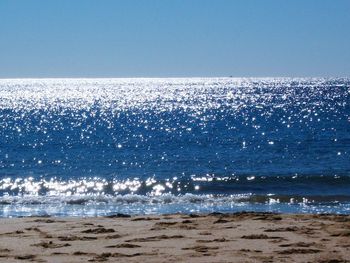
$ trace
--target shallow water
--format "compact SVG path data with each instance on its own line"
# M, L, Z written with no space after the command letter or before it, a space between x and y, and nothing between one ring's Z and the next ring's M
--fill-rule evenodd
M153 213L231 211L245 210L319 213L323 212L350 213L350 79L296 79L274 78L255 79L217 78L188 78L184 79L54 79L0 80L0 216L17 216L37 214L47 214L64 216L101 215L117 212L132 213Z

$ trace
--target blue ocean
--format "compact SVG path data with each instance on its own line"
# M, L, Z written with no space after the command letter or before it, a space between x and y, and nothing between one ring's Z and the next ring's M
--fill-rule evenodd
M65 216L101 216L115 213L138 214L227 212L246 211L270 211L288 213L335 213L350 214L350 79L329 78L160 78L148 79L0 79L0 217L10 217L40 215Z

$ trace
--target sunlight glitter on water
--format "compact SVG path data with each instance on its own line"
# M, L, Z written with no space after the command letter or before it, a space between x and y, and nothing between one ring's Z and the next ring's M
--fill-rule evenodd
M38 199L51 197L64 203L65 197L81 196L102 198L131 195L152 200L174 200L190 194L199 198L211 196L208 200L240 195L250 195L249 203L257 202L276 206L288 203L304 203L303 198L319 203L330 202L347 202L349 196L350 146L349 136L350 114L350 81L346 79L307 78L301 79L275 78L184 78L180 79L48 79L0 80L0 197L2 201L32 196Z

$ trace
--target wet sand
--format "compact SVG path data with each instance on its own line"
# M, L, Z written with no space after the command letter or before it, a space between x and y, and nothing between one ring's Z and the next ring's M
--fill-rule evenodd
M262 213L247 213L243 212L233 214L185 215L179 214L155 216L130 216L119 214L107 217L87 218L68 218L34 217L7 219L0 219L0 262L158 262L321 262L325 263L350 262L350 216L340 215L297 215Z

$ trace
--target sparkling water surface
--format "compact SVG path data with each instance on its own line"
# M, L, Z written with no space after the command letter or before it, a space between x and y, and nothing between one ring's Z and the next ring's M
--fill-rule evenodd
M309 78L301 79L277 78L185 78L181 79L24 79L0 80L0 217L46 214L62 216L103 215L118 212L138 214L185 212L207 212L218 211L231 212L244 210L319 213L350 213L350 79Z

